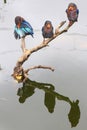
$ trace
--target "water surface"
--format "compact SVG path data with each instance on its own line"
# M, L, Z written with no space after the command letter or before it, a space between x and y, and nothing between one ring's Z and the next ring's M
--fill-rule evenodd
M86 81L87 73L87 60L86 62L87 56L87 44L86 46L87 37L83 35L66 33L60 36L50 43L48 47L42 49L32 54L29 59L25 62L23 66L25 69L35 65L44 65L53 67L56 70L53 72L46 70L38 69L30 71L29 76L29 81L27 86L21 83L19 85L11 76L11 75L16 64L18 58L21 56L22 52L20 46L20 40L14 40L14 36L10 37L14 31L11 29L7 30L0 30L1 35L2 47L0 50L0 62L2 69L0 72L0 130L21 130L28 129L37 130L35 129L42 130L58 130L56 129L65 130L71 130L69 129L82 130L82 129L86 130L87 126L86 119L87 121L87 107L86 102L87 96L86 92L87 88L87 79ZM78 101L80 102L76 106L77 110L76 114L74 111L75 117L74 122L78 117L79 114L79 122L72 128L68 117L71 107L71 103ZM27 48L31 48L39 44L42 40L41 32L36 30L34 40L30 37L26 37L26 42ZM26 98L21 104L19 98L21 97ZM78 115L78 107L79 105L80 112ZM20 93L17 91L20 90Z

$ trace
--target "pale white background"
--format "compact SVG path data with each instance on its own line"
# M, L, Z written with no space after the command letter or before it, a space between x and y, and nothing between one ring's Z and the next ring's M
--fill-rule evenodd
M0 130L72 130L70 129L79 130L87 130L87 0L8 0L6 5L3 4L3 0L0 0L0 63L3 70L0 73ZM56 105L55 111L53 114L49 114L43 103L43 95L40 91L36 91L35 95L31 99L27 100L23 105L19 104L17 95L16 94L18 87L21 87L21 84L17 84L12 78L11 76L14 67L19 56L22 54L20 46L20 40L15 40L13 35L14 25L14 20L15 16L20 15L30 22L34 29L39 31L35 31L35 36L33 40L30 36L26 38L26 44L28 48L35 46L41 42L42 38L40 31L43 25L45 20L51 20L53 24L54 28L63 20L66 20L68 24L68 20L65 11L67 7L70 2L75 2L77 5L80 13L79 14L78 22L71 27L67 33L63 34L50 43L49 47L45 48L38 52L33 54L30 58L24 65L24 67L31 65L43 64L47 65L51 65L55 68L55 72L52 73L48 71L32 71L29 75L32 80L40 81L44 82L51 83L56 86L56 91L61 94L67 96L72 100L80 99L81 116L79 124L75 128L71 128L67 115L69 111L69 105L65 102L57 102Z

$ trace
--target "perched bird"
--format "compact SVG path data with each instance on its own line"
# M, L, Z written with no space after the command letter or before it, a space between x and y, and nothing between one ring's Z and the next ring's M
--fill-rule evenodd
M33 29L29 22L27 22L24 18L20 16L16 16L15 19L15 24L14 33L14 37L17 39L22 39L21 42L22 42L21 47L24 53L25 47L25 38L27 35L31 35L33 38L34 31L33 33Z
M27 35L29 35L33 36L33 29L29 22L28 23L25 19L20 16L16 16L15 19L15 26L16 24L14 31L14 35L16 39L19 39L26 36Z
M45 20L44 26L42 28L42 35L44 39L43 42L44 43L46 38L50 38L53 37L53 33L54 35L53 31L53 27L51 21L47 20L46 22Z
M67 10L66 8L66 13L69 21L69 25L70 27L73 23L78 21L79 9L78 9L76 4L74 3L70 3L68 6Z

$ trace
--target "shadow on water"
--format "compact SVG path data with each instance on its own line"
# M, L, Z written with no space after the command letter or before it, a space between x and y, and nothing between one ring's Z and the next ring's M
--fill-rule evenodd
M23 82L23 86L20 88L18 88L17 94L19 97L19 101L20 103L24 103L26 100L28 98L34 94L35 93L35 89L43 90L45 92L44 97L44 104L46 107L48 111L48 112L52 113L54 112L55 104L56 104L56 100L61 100L66 102L70 104L70 110L68 114L68 118L71 124L71 127L76 127L79 122L80 116L80 109L78 103L79 105L79 100L73 101L72 101L67 97L60 94L55 91L55 87L51 84L47 83L42 83L34 81L32 81L29 79L28 78L24 84Z

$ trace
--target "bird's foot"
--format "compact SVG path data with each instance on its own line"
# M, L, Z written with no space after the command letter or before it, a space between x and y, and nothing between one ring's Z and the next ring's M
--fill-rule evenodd
M45 44L45 40L43 40L43 44Z
M23 51L24 54L25 52L29 50L25 48Z

